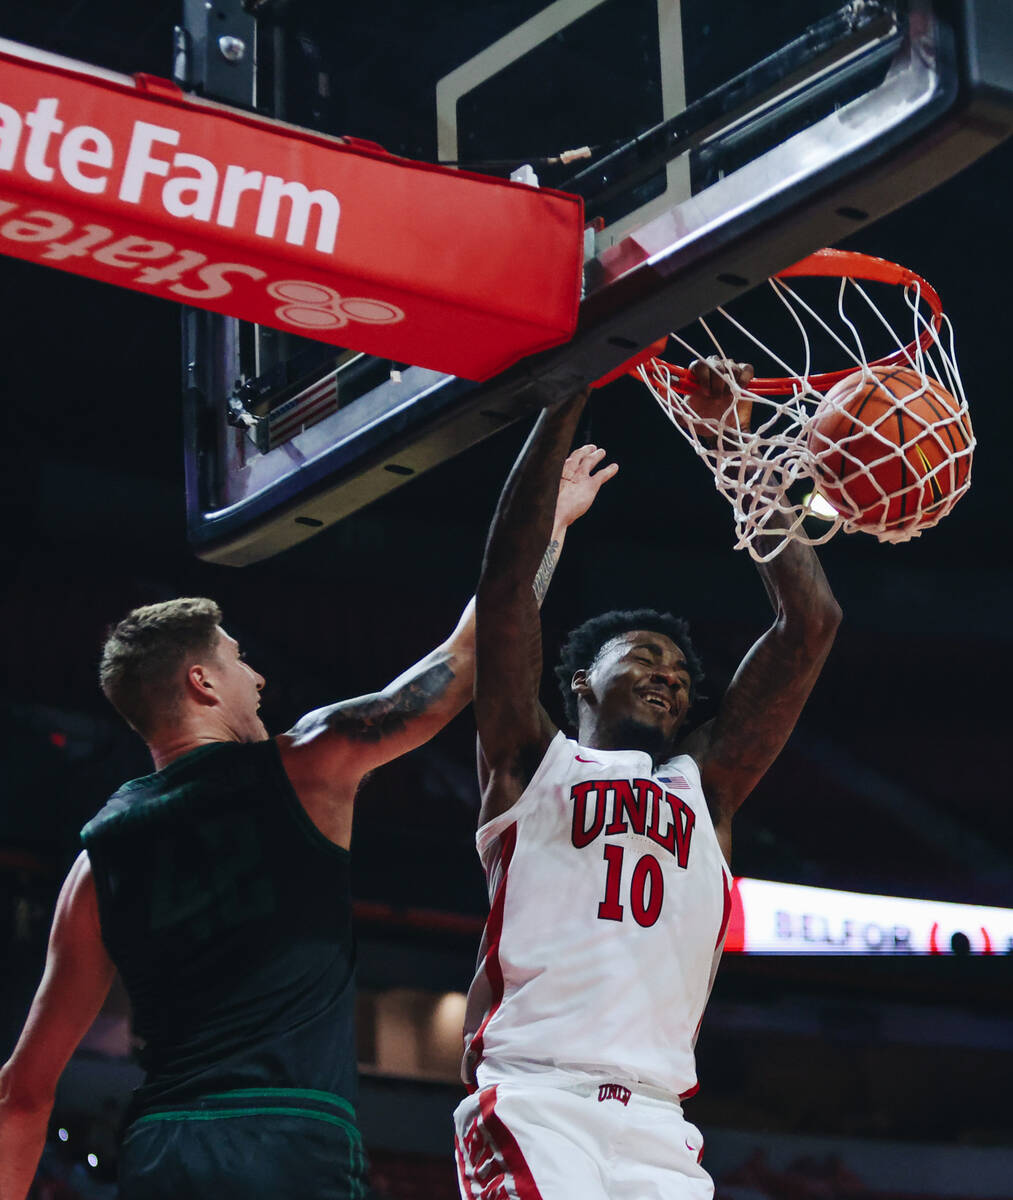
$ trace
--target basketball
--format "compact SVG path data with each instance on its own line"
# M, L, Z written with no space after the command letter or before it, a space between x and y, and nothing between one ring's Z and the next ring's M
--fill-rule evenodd
M906 366L876 366L855 372L832 386L816 410L808 435L808 449L814 457L819 491L856 528L881 534L908 533L933 524L946 513L968 484L974 442L967 410L938 381Z

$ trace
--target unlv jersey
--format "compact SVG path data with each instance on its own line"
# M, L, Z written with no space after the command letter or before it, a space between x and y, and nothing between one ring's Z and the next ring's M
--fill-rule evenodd
M654 1088L682 1099L696 1090L694 1043L719 959L730 910L730 875L717 841L694 759L682 754L654 769L650 755L638 750L608 751L584 748L560 732L553 740L535 774L514 807L479 827L476 844L487 875L491 906L465 1018L464 1080L474 1089L530 1073L577 1072Z

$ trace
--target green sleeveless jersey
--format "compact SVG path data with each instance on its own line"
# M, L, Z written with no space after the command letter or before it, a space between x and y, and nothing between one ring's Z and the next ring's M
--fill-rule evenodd
M230 1093L338 1097L355 1105L354 962L348 852L330 842L312 824L289 783L274 740L251 744L218 743L198 748L151 775L125 783L81 832L95 878L103 940L129 995L146 1078L135 1098L135 1110L199 1103L206 1097Z

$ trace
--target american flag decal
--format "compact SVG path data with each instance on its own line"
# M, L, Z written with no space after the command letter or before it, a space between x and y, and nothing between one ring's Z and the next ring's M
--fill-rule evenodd
M676 774L671 776L661 777L657 777L660 783L667 784L677 788L690 788L691 786L689 782L684 776Z
M268 415L268 449L272 449L336 411L338 407L338 395L335 371L282 404Z

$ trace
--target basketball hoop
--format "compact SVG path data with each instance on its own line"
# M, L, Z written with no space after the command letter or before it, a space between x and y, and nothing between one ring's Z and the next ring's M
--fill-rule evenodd
M700 418L687 401L695 386L691 370L657 357L657 342L624 368L647 385L667 416L713 472L717 489L733 505L738 549L745 547L756 561L769 561L792 539L817 546L839 531L874 533L880 541L906 541L938 522L969 487L971 459L975 443L955 356L952 329L936 290L918 274L889 261L854 252L824 249L780 272L767 282L801 340L795 368L724 307L698 322L711 348L703 353L678 334L669 335L695 360L714 356L726 362L756 361L757 353L776 369L753 379L745 389L718 365L733 395L720 418ZM821 277L839 281L835 316L827 317L801 294L796 281ZM828 370L814 369L813 341L842 358L845 365ZM888 317L869 291L886 284ZM821 532L811 534L804 525L810 516L830 522ZM814 509L822 497L833 515ZM875 358L866 353L866 343L882 351ZM903 388L889 383L893 376L903 377ZM876 404L861 403L875 392ZM751 420L740 420L741 413L751 410ZM827 420L831 410L842 419Z

